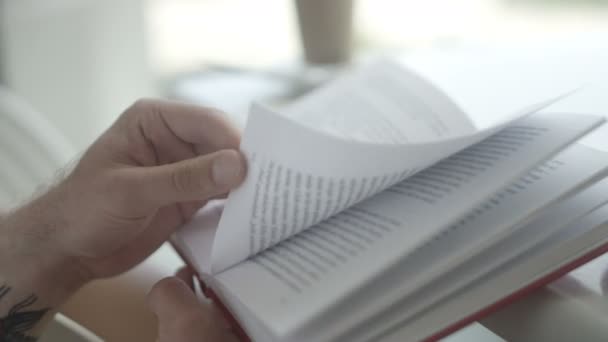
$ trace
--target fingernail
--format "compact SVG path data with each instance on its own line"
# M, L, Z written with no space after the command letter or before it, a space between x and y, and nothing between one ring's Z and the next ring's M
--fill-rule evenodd
M244 165L243 164L243 160L237 151L227 151L220 154L214 159L212 167L212 177L216 185L226 187L236 186L241 180L243 176Z

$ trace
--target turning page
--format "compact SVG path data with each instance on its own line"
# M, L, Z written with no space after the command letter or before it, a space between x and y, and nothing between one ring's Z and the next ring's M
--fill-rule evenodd
M350 140L377 143L403 143L412 142L417 143L470 134L476 130L469 118L452 100L439 89L413 72L409 71L403 66L390 61L380 61L333 81L298 100L292 105L281 111L284 115L318 131Z
M470 134L426 143L378 144L347 140L316 131L259 106L254 105L240 147L248 161L248 175L243 184L229 195L216 233L211 256L211 273L217 273L270 247L403 180L439 161L490 136L505 127L507 123Z
M601 118L581 115L561 114L537 114L521 120L477 145L463 151L373 197L353 206L286 241L218 275L216 280L241 301L279 335L285 334L324 311L329 306L370 281L399 260L403 259L520 175L602 122ZM273 288L265 292L254 291L250 285L253 280L256 284L255 288Z
M230 194L223 216L221 206L206 208L174 236L174 242L185 256L194 262L201 273L217 273L285 239L406 178L446 157L491 135L504 127L508 121L482 131L476 131L464 113L446 96L436 88L418 76L394 64L385 62L376 64L327 85L300 100L286 110L286 115L278 115L260 106L253 106L241 145L242 150L248 159L248 176L243 185ZM512 119L534 112L560 98L556 98L527 108L514 115Z
M211 266L207 273L216 273L272 246L378 192L387 188L448 156L490 136L518 118L537 111L562 98L567 94L524 108L507 119L483 130L476 130L468 118L457 105L437 88L416 74L390 62L377 63L329 84L301 99L285 110L285 115L279 115L260 106L253 106L240 146L248 161L248 175L243 185L229 195L224 211L214 237L212 251L208 253Z

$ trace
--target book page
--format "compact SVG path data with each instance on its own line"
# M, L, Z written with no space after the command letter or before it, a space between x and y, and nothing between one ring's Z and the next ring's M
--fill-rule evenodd
M511 236L501 242L499 248L493 248L475 256L475 262L467 262L451 269L441 275L441 280L427 286L409 297L399 290L407 289L407 284L417 279L417 274L406 264L394 271L389 271L342 304L315 317L314 321L295 335L291 335L287 340L294 341L328 340L337 341L371 341L391 327L407 326L404 322L417 313L478 278L480 273L491 271L508 260L509 256L519 255L579 217L608 201L605 195L607 182L603 181L542 211ZM446 237L436 241L430 252L436 259L449 260L454 253L465 252L471 247L479 249L475 241L464 242L467 238L485 232L485 227L494 232L512 217L517 221L543 206L560 198L565 194L604 175L608 162L607 154L577 145L560 154L553 159L537 167L501 191L503 195L495 194L494 199L500 198L498 203L490 201L492 208L484 208L485 204L478 207L484 211L460 230L468 231L459 241ZM432 268L434 260L419 254L420 267ZM499 222L497 226L487 224L487 217L494 217ZM399 336L412 336L411 332ZM383 312L380 307L389 308ZM482 267L472 266L482 263Z
M248 174L243 184L229 195L216 233L211 256L211 273L216 273L240 262L355 204L453 154L462 149L486 138L505 127L507 122L485 130L457 137L442 139L427 143L379 144L351 141L325 134L309 128L259 106L254 105L240 147L248 162Z
M467 116L453 101L436 87L413 72L409 71L403 66L391 61L379 61L333 81L298 100L281 112L287 116L314 129L339 137L355 141L382 143L399 143L431 141L440 138L454 137L473 133L476 129Z
M285 333L311 319L368 282L444 231L465 214L532 167L602 122L600 118L582 115L560 114L536 114L525 118L478 144L461 152L375 196L358 204L239 265L218 275L217 279L278 333ZM258 291L254 288L267 288L273 291ZM250 286L254 279L257 286Z
M535 223L529 235L521 231L510 239L500 248L488 250L473 262L465 264L418 293L400 305L402 310L397 310L390 320L378 321L374 324L380 329L373 329L371 334L384 337L372 339L382 341L402 341L403 336L413 336L417 339L425 338L462 319L467 318L485 308L530 285L607 243L608 239L608 207L605 194L608 189L608 184L605 180L598 183L601 192L595 191L596 184L583 196L576 196L567 206L566 211L558 211L554 213L561 221L543 215L542 219L553 222L555 226ZM354 335L355 339L345 339L345 341L369 341L369 336ZM600 317L592 314L595 308L584 306L586 317ZM515 256L503 265L496 266L496 260ZM521 252L520 245L530 245L529 239L533 239L532 247ZM425 310L420 315L411 315L417 310ZM480 272L487 272L480 277ZM379 320L387 318L383 316Z
M211 219L201 212L173 237L174 245L196 263L204 273L215 273L235 264L360 201L410 176L443 158L492 134L514 119L536 111L556 101L561 97L530 106L513 115L511 119L484 130L476 131L468 119L449 98L423 79L395 64L386 62L374 64L330 84L300 100L287 110L287 119L254 105L241 147L249 162L248 177L239 189L230 194L227 207L219 225L215 224L220 214ZM387 140L379 137L393 137Z
M608 169L608 154L579 145L574 145L551 160L542 164L500 191L472 211L461 221L378 278L342 305L323 314L326 319L332 318L323 329L337 333L349 331L350 337L343 340L356 340L354 336L365 336L374 332L368 324L364 330L355 327L368 319L372 319L385 328L392 320L404 320L419 312L432 303L441 299L439 291L429 297L427 290L449 274L471 273L467 280L473 279L473 274L478 277L505 263L512 257L520 254L570 222L608 201L602 193L605 189L595 189L595 184L579 193L580 189L606 176ZM478 267L468 268L473 258L483 260L484 268ZM452 281L448 281L452 290L465 285ZM373 293L373 301L366 294ZM395 303L409 303L402 307Z

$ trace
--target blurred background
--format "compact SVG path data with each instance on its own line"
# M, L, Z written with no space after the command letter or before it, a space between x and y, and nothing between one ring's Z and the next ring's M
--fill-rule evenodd
M175 97L192 101L227 106L227 110L241 111L250 99L285 92L285 82L292 82L303 74L292 72L305 67L295 2L287 0L104 0L0 0L0 82L22 96L54 123L78 149L83 149L127 106L141 96ZM465 49L480 49L541 42L572 40L590 32L603 32L608 29L608 0L467 0L453 1L431 0L356 0L353 6L352 60L377 55L406 55L426 50L443 51Z

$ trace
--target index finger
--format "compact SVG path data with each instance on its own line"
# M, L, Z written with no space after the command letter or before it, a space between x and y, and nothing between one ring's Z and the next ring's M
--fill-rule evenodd
M161 117L171 131L181 140L187 143L192 144L208 151L197 151L200 153L222 149L238 148L240 141L240 133L233 124L231 124L224 113L216 109L189 104L163 100L146 99L138 101L138 106L141 106L144 112L157 112Z

